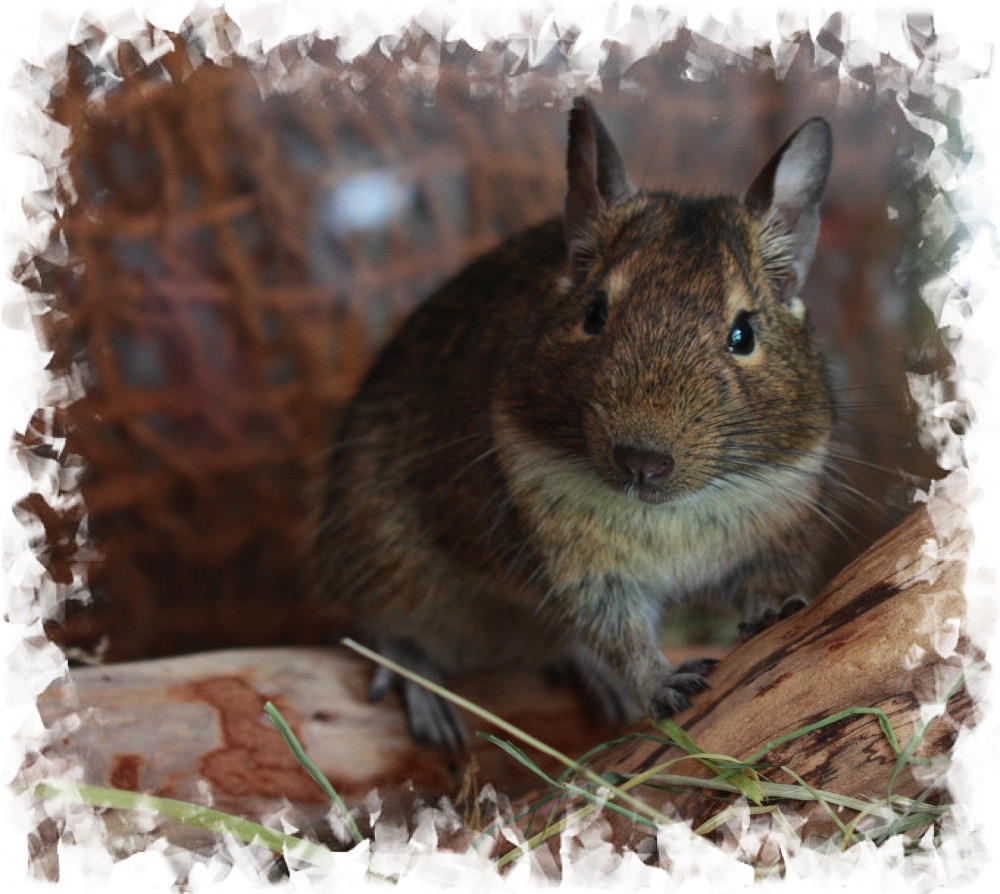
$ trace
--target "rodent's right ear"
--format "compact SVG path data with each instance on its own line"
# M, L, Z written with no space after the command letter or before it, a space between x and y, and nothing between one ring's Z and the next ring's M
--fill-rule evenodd
M784 300L794 298L803 283L812 261L819 232L819 207L831 166L832 148L831 128L823 118L815 117L806 122L783 144L750 186L744 198L745 205L759 217L766 227L764 245L765 261L777 275Z
M593 235L593 222L601 210L612 207L635 195L636 189L629 178L617 148L600 119L587 99L577 96L570 111L567 162L568 188L565 205L565 227L571 274L575 281L580 277L593 251L590 241Z

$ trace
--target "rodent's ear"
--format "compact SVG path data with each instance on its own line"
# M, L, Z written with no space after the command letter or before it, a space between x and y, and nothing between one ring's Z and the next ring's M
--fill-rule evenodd
M588 100L577 96L570 114L567 159L568 190L565 205L566 238L572 276L578 280L593 250L588 237L592 236L592 223L599 212L626 200L635 194L636 190L629 178L616 146Z
M782 146L757 177L744 196L744 204L762 221L761 250L766 265L778 283L782 299L789 300L795 296L805 279L813 258L819 230L819 204L823 194L832 159L832 136L829 124L823 118L815 117L803 124Z

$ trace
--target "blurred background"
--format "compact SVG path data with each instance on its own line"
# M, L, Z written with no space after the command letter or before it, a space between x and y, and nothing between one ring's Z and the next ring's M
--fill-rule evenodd
M932 454L921 447L905 374L947 369L949 358L918 287L947 266L955 237L924 232L920 222L937 195L919 167L934 145L907 117L935 120L960 157L959 111L924 74L875 54L846 53L837 15L814 37L794 33L779 46L742 53L685 30L643 58L609 42L598 75L586 85L571 65L574 33L528 63L522 40L498 41L481 51L441 44L415 27L348 63L339 59L336 41L292 40L251 61L233 55L224 65L208 61L199 28L112 48L96 30L55 64L49 114L69 129L68 177L51 197L65 205L48 249L22 263L21 278L38 296L38 329L73 397L64 407L40 407L18 447L26 461L57 465L62 492L81 491L82 503L33 494L17 510L39 526L38 554L70 597L47 631L58 642L117 661L230 646L324 642L328 634L310 621L304 559L316 494L337 418L376 352L412 307L462 265L509 234L562 211L567 110L574 92L589 92L639 185L701 194L740 193L793 129L815 114L833 124L835 150L817 257L803 296L828 357L857 462L844 465L854 488L826 567L831 575L907 513L912 489L939 474ZM932 60L936 39L929 18L899 20L920 59ZM235 25L220 17L212 38L223 46Z

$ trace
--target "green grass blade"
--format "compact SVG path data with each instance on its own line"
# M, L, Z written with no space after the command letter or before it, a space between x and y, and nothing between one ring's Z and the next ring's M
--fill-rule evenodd
M789 775L806 791L810 794L813 798L825 811L830 817L842 835L842 839L846 845L849 840L850 833L844 822L838 817L836 812L831 806L824 793L817 790L787 766L781 768Z
M789 742L844 719L858 715L874 715L878 721L894 753L898 755L900 751L898 740L887 715L880 708L859 708L855 707L843 710L813 723L772 740L765 744L762 748L746 759L746 764L757 764L771 750L782 744Z
M762 804L764 797L756 771L746 762L738 760L729 756L704 752L690 735L678 724L669 718L655 723L673 742L687 752L690 757L699 761L719 778L732 782L751 803L758 805Z
M746 812L751 815L772 814L777 810L777 806L759 806L737 805L718 812L695 829L694 834L701 836L705 836L727 822L731 818L741 819Z
M554 779L543 771L524 751L509 741L488 733L478 732L477 736L491 743L505 752L553 787L561 787L564 781L562 778Z
M55 781L35 783L29 790L34 798L55 799L92 806L140 812L151 812L163 817L219 834L228 834L242 841L261 845L273 851L328 870L334 866L334 853L323 846L220 811L183 801L116 789L89 785L79 785Z
M312 759L306 753L298 739L274 705L269 700L264 707L265 712L295 756L306 770L327 796L341 815L355 844L359 843L364 839L350 812L332 785Z
M523 844L511 850L494 861L494 867L498 872L516 859L540 846L545 841L557 834L561 833L564 829L598 809L595 804L587 804L556 822L546 826L542 831L526 840Z
M657 823L609 800L615 788L605 783L600 786L609 793L604 795L565 780L554 780L532 761L515 745L490 734L480 733L481 737L502 749L530 769L551 786L582 798L598 807L603 807L617 813L634 822L653 828L657 828Z

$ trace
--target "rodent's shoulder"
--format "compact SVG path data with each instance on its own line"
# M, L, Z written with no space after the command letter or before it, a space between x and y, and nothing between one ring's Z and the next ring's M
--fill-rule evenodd
M551 218L512 235L495 247L473 260L427 299L417 310L417 315L453 306L463 315L484 308L488 313L497 313L503 309L497 302L528 302L535 296L550 289L557 279L565 275L567 266L564 228L560 218Z
M368 378L376 379L389 370L399 386L401 371L409 368L412 382L433 374L452 381L457 376L467 386L487 380L496 364L498 351L508 351L537 328L537 318L547 304L547 296L557 289L566 272L566 247L561 220L552 218L513 235L474 260L422 301L405 321L379 357Z

